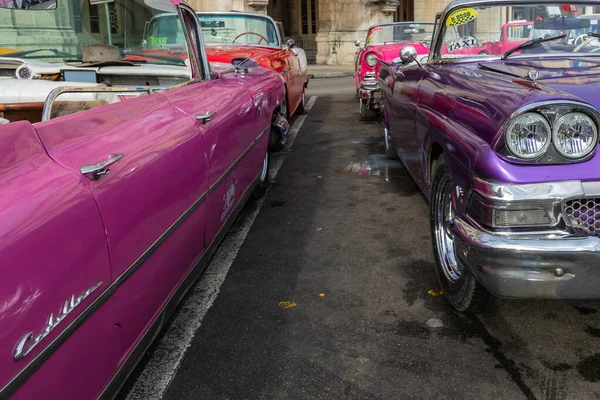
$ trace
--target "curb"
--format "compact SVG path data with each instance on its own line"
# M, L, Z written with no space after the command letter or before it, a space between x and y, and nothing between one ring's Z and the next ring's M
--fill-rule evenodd
M352 71L344 71L342 72L325 72L309 73L308 75L309 79L319 79L334 78L347 77L351 77L354 75Z

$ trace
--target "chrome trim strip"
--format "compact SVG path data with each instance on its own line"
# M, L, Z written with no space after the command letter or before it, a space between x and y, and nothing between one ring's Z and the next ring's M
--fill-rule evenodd
M283 39L280 35L280 33L276 23L274 19L266 14L258 13L230 11L212 11L204 12L206 11L198 12L195 13L199 16L202 15L223 15L248 16L256 18L263 18L269 20L272 24L278 38L278 42L277 46L260 46L261 47L273 47L279 48L283 43ZM215 44L220 45L217 43L205 43L208 44ZM232 45L239 45L237 42ZM258 46L260 45L250 45L253 46Z
M285 74L290 71L296 68L296 65L292 65L292 66L286 69L281 73L284 74Z
M99 396L99 399L112 399L119 392L123 385L129 377L134 368L139 362L156 337L160 332L182 299L201 276L218 247L236 220L258 182L261 173L259 173L231 214L226 222L222 227L206 249L204 253L190 270L181 283L171 296L157 317L152 323L150 328L145 332L134 348Z
M585 192L581 181L577 180L570 180L550 182L525 184L507 184L499 182L488 182L476 177L474 184L474 190L486 198L491 200L504 202L517 201L561 200L575 196L584 196Z
M66 86L62 86L52 90L44 102L44 104L41 121L45 121L49 120L51 115L53 102L60 95L64 93L76 93L99 92L138 92L136 93L144 92L153 93L152 87L86 87Z
M232 171L242 160L252 149L260 140L269 129L271 127L268 127L260 133L253 141L249 146L236 160L209 188L209 193L213 193L217 188L225 179Z
M84 322L106 302L127 279L143 264L189 216L204 202L207 197L207 192L205 192L155 241L126 271L125 271L110 285L78 316L61 332L28 364L0 390L0 398L8 398L17 391L19 387L25 383L31 376Z

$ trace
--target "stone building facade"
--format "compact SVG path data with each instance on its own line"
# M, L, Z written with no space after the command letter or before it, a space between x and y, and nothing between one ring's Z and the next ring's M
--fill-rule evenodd
M435 14L444 8L451 0L188 0L193 7L203 11L218 10L222 11L229 10L248 11L265 13L282 22L287 36L295 39L299 46L305 49L309 62L320 64L352 64L356 48L354 42L357 40L364 41L369 27L376 24L398 21L433 21Z

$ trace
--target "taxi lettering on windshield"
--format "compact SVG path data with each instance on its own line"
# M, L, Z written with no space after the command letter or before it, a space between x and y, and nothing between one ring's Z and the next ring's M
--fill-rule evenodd
M447 49L448 53L451 53L458 50L468 48L477 47L478 45L478 40L474 37L463 37L459 39L448 44Z
M477 10L470 8L463 8L453 12L447 17L446 22L446 26L457 26L465 24L473 20L477 17Z
M152 45L163 45L167 44L167 37L155 37L151 36L147 38L146 41Z

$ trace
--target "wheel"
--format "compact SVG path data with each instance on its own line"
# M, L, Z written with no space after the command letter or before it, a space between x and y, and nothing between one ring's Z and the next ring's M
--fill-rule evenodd
M453 186L448 167L442 155L437 161L434 169L430 211L431 227L433 250L436 263L436 275L446 298L458 311L470 313L478 313L494 311L500 304L500 300L491 294L477 282L476 278L462 265L457 257L452 228L454 214L451 199L451 195Z
M298 115L303 114L305 111L305 91L304 89L302 90L301 101L298 107L297 106L296 115Z
M259 181L251 195L252 199L257 199L263 196L266 192L268 188L269 184L270 155L268 149L265 154L265 159L264 157L260 178L259 176Z
M391 140L389 135L389 131L384 121L384 136L385 150L385 154L388 159L396 159L397 157L396 153L391 144Z
M269 141L269 151L275 152L283 149L286 141L286 137L281 134L280 130L273 126L270 128Z
M362 119L370 119L375 117L377 113L373 110L365 106L365 104L364 99L360 98L359 104L360 110L360 115Z

